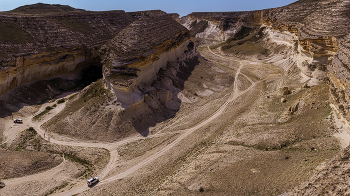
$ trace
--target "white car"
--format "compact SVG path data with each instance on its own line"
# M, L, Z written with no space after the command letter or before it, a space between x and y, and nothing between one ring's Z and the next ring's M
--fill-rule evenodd
M99 179L98 177L94 177L90 179L87 181L88 186L91 186L100 180Z
M16 119L15 118L14 123L23 123L22 119Z

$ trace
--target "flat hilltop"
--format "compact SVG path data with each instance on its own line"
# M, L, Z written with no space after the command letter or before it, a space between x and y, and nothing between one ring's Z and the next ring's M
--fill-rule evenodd
M82 9L77 9L72 7L68 5L53 4L37 3L38 4L27 5L21 6L12 10L3 12L0 12L0 14L19 15L41 15L58 14L73 13L82 12L86 12L86 10Z

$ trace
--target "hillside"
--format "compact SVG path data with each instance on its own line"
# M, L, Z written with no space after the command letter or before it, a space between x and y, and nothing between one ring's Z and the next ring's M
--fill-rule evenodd
M329 99L335 115L334 119L339 124L333 127L340 134L349 134L349 90L349 58L350 54L348 49L350 21L349 15L350 1L344 0L330 0L316 1L301 0L283 7L252 12L212 13L194 13L179 19L198 38L205 38L211 42L218 41L224 41L211 47L213 49L219 49L222 54L252 60L257 60L272 64L283 69L287 74L307 86L317 86L323 83L328 84L331 93ZM347 190L341 188L343 184L336 180L338 175L344 175L339 172L347 168L347 160L335 159L308 181L291 191L286 195L304 194L344 194ZM205 21L209 26L198 32L195 26L188 24L198 24ZM340 171L331 169L335 164L340 166ZM331 183L331 186L323 186L321 182ZM346 154L348 150L344 150L343 154ZM332 174L331 178L326 176Z
M27 5L21 6L10 11L4 12L6 14L26 15L37 15L56 14L62 14L72 12L82 12L86 11L82 9L77 9L67 5L54 4L50 5L52 4L36 3L38 4Z
M350 0L300 0L289 5L271 9L241 12L195 12L179 19L179 14L168 14L160 10L135 12L130 13L122 11L91 12L62 5L38 4L23 6L8 12L0 13L0 78L0 158L0 177L6 186L1 189L0 195L233 195L346 195L350 192L346 185L349 171L350 113L350 30ZM96 175L101 180L92 186L86 186L86 180ZM16 118L22 118L24 123L13 123Z

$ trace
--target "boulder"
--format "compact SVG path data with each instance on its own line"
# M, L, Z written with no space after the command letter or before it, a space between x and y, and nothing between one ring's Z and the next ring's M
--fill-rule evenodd
M297 103L291 106L288 111L292 114L294 114L294 112L296 112L298 110L299 106L299 102L297 102Z
M303 88L309 88L309 86L306 82L303 86Z
M281 103L285 103L287 100L285 98L281 98Z
M170 91L166 90L159 90L157 93L158 96L160 101L163 103L169 102L172 98L172 93Z
M291 90L287 87L283 87L280 91L281 94L283 95L287 95L291 93Z

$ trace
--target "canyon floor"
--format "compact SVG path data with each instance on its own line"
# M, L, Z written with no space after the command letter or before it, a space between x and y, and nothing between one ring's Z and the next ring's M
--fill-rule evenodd
M338 130L329 103L329 90L326 84L310 87L306 87L277 67L260 61L253 61L226 56L217 49L211 50L205 44L197 48L202 57L185 84L184 90L178 96L182 101L180 109L174 117L149 128L149 133L146 137L136 133L123 139L113 142L86 141L68 136L47 132L40 126L66 108L66 104L77 92L64 95L66 102L58 104L61 97L41 105L25 106L12 116L0 119L0 132L3 136L0 156L14 152L22 164L18 166L25 168L43 157L51 157L50 162L34 171L30 168L20 173L0 174L7 178L1 180L7 185L0 190L0 195L219 195L279 195L307 180L318 171L344 147L348 144L348 135ZM225 86L218 85L212 80L224 80L216 76L223 72L235 80ZM13 164L13 159L0 160L0 170L19 170ZM101 181L91 188L86 185L86 180L97 175ZM36 150L36 144L31 144L24 149L18 148L33 138L40 144L40 151ZM35 134L25 141L24 130L29 130L29 126L35 128ZM55 103L55 107L37 119L33 118ZM14 125L11 118L23 118L24 124ZM212 73L213 78L201 78L203 70ZM280 92L283 87L290 89L290 93ZM29 158L22 153L33 153Z

